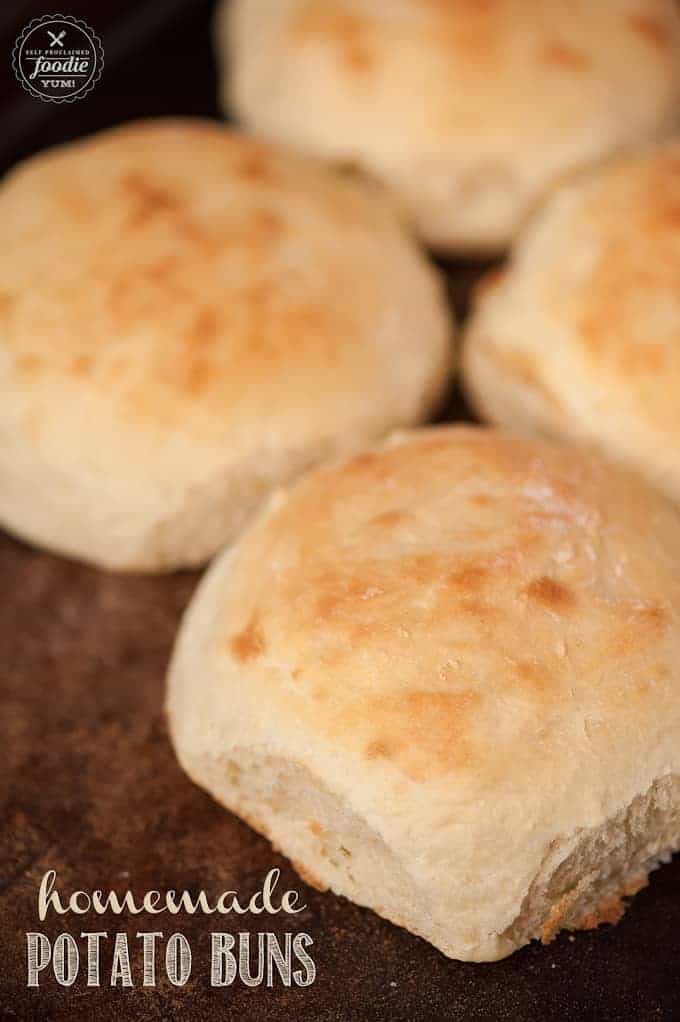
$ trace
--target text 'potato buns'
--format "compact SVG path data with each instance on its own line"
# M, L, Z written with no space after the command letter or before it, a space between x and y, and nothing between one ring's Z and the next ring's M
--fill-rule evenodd
M232 537L265 493L315 461L425 418L447 382L451 361L451 331L440 282L377 189L349 181L308 161L207 122L174 120L132 124L34 158L11 173L0 188L3 249L0 258L0 522L18 534L53 549L113 568L159 569L200 563Z
M557 179L622 147L665 134L680 121L680 11L674 0L276 0L225 0L217 26L219 52L223 54L222 103L257 132L295 144L331 160L352 162L391 184L415 218L423 237L442 249L494 250L508 244L528 209Z
M648 872L680 844L680 515L646 485L585 454L474 427L440 427L398 436L386 445L316 471L272 501L238 543L211 566L182 623L169 675L168 705L171 733L180 761L192 778L270 838L310 882L348 896L432 942L448 956L478 961L503 957L535 936L548 941L562 927L588 927L620 918L623 898L643 886Z
M680 503L680 140L615 163L560 190L536 216L504 273L481 287L467 334L464 352L466 389L483 417L527 433L562 436L597 448L645 476Z

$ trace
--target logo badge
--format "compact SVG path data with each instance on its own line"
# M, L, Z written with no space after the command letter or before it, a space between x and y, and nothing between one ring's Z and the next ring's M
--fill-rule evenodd
M100 78L104 64L104 54L101 41L92 28L83 21L68 15L46 15L32 21L25 27L16 41L13 52L13 65L15 76L25 90L41 101L58 103L73 102L87 95Z

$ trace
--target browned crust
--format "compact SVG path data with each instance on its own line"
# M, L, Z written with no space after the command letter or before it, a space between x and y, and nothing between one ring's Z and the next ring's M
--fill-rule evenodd
M580 930L594 929L603 924L616 925L624 916L627 906L626 899L631 897L647 886L648 876L644 873L637 873L630 876L623 884L619 892L606 895L594 907L587 910L574 922L567 924L565 923L575 902L579 896L578 888L566 893L552 906L540 932L541 941L544 945L551 943L561 929Z

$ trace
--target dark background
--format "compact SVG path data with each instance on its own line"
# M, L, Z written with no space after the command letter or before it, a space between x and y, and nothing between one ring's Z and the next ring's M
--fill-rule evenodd
M0 171L40 149L128 119L165 114L217 115L216 76L210 34L213 0L65 0L56 4L37 0L0 0L0 99L2 115L0 138ZM14 78L10 57L15 39L30 19L52 13L68 14L86 21L101 38L105 53L105 70L94 90L83 100L65 104L43 103L24 92Z
M343 1022L358 1020L484 1022L633 1022L680 1022L680 860L656 873L617 927L558 938L549 948L531 945L499 964L473 965L448 961L431 946L345 900L309 890L269 844L191 785L174 762L161 713L164 671L179 618L198 576L188 573L160 578L109 575L30 549L0 533L0 824L0 1017L30 1022L230 1020L249 1022ZM132 117L171 114L217 115L216 78L210 38L212 3L205 0L69 1L62 6L7 0L0 6L0 171L39 149ZM256 891L270 867L281 866L283 886L301 890L309 908L287 928L286 921L193 917L67 917L38 922L35 896L44 871L56 868L62 891L131 888L138 894L156 888ZM72 104L45 104L27 95L13 78L11 52L16 36L30 19L51 12L83 17L103 40L106 69L88 98ZM210 929L303 930L313 936L317 979L311 988L210 988L206 978ZM108 988L112 949L102 949L102 989L87 989L83 971L72 988L59 987L48 968L37 991L26 989L26 930L41 930L49 935L101 929L127 932L133 956L133 989ZM195 965L189 985L177 990L163 977L155 989L142 988L137 930L181 931L191 940ZM459 314L465 311L471 285L483 268L465 263L442 263ZM461 396L454 392L444 417L466 415Z

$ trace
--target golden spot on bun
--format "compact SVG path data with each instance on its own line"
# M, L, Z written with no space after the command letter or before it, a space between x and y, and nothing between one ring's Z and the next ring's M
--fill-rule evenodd
M268 242L279 239L287 233L286 223L284 217L275 211L266 208L262 208L255 211L251 220L251 224L254 234L263 236Z
M448 576L448 583L452 588L461 590L465 592L471 590L475 591L488 585L492 579L492 573L488 565L482 562L472 562L461 568L455 570Z
M270 185L276 183L276 174L272 163L264 149L253 144L251 148L246 148L236 163L236 174L247 181L263 185Z
M190 343L197 346L204 347L215 341L219 333L221 326L220 320L216 311L210 307L197 311L195 316L185 336L186 340Z
M94 364L94 360L91 356L85 355L78 355L73 361L71 365L71 372L77 376L87 376L92 371Z
M231 637L229 641L229 648L235 659L241 663L246 663L260 656L265 652L266 646L265 637L257 620L253 615L243 631Z
M303 42L307 41L322 42L333 47L346 67L351 71L362 73L372 69L375 59L375 52L370 40L369 22L361 16L356 16L344 9L342 4L328 0L323 6L313 2L303 6L291 28L292 36Z
M471 691L453 692L442 692L414 689L402 693L399 697L379 696L368 700L365 709L368 720L375 719L374 735L365 747L364 754L368 760L387 762L413 780L419 780L469 766L474 758L475 751L471 736L472 718L482 699L479 693Z
M572 591L566 586L552 578L545 576L532 580L526 590L527 595L533 600L556 612L563 612L572 608L575 602L575 597Z
M409 522L412 517L407 513L396 509L383 512L371 518L369 524L381 530L384 529L389 530Z
M16 303L16 297L12 292L5 290L0 290L0 321L7 321Z
M143 225L151 218L160 214L176 213L184 209L184 205L178 196L157 185L150 177L137 172L130 172L121 179L121 187L132 200L133 206L129 219L130 226L139 227Z
M488 494L481 493L477 493L471 495L468 499L470 504L479 508L488 508L493 506L497 499Z
M543 51L545 59L548 63L571 70L582 71L588 69L591 65L589 58L583 53L575 48L559 41L555 41L547 45Z
M666 609L659 605L647 605L639 606L635 605L624 610L614 623L610 641L610 649L619 656L624 655L630 656L647 649L662 638L672 624Z
M365 749L365 757L370 760L377 759L387 759L391 757L393 753L393 744L383 739L372 739L367 745Z
M669 49L672 39L672 33L670 27L662 20L642 11L630 13L626 18L631 29L646 41L664 50Z
M19 355L16 360L16 364L19 371L25 376L31 376L41 371L44 366L44 362L42 358L36 355L29 354L25 355Z

